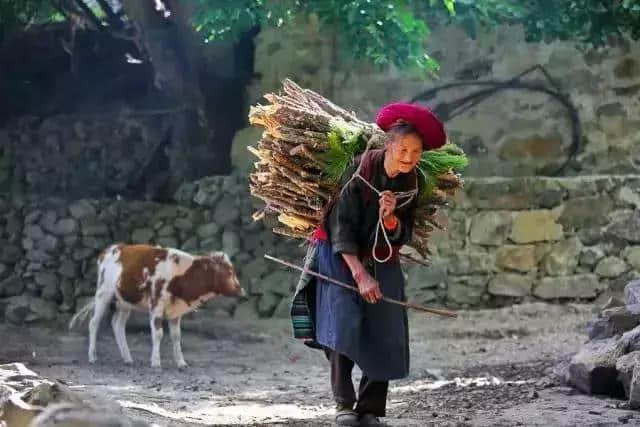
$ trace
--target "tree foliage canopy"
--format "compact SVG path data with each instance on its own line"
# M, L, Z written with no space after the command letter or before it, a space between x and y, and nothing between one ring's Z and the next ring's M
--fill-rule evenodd
M325 29L345 40L350 54L357 58L363 58L382 65L391 63L400 67L417 67L431 71L438 66L424 49L424 41L434 24L460 25L473 38L480 26L493 26L506 23L523 25L529 41L573 40L602 45L612 36L629 36L635 39L640 38L640 3L635 0L573 0L569 1L545 0L182 0L190 4L190 22L206 42L237 35L256 25L279 27L289 24L297 17L315 14ZM97 11L96 16L103 19L105 4L118 11L118 0L0 0L0 26L7 29L64 17L62 10ZM161 2L161 0L139 0Z
M401 67L416 65L421 68L433 69L436 65L425 52L423 43L430 27L439 24L459 25L475 38L479 26L495 26L505 24L523 25L528 41L574 40L599 45L605 44L610 36L629 36L635 39L640 38L640 3L636 0L578 0L572 1L538 0L281 0L192 0L198 3L195 25L209 39L215 39L256 24L280 27L292 21L295 16L315 13L324 25L346 40L351 53L360 58L367 58L377 64L392 63Z
M54 7L48 0L0 0L0 26L6 29L12 29L16 27L24 27L32 23L45 22L52 19L55 13Z

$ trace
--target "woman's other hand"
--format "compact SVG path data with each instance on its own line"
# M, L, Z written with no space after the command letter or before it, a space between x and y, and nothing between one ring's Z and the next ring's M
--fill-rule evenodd
M379 203L380 207L380 212L383 219L391 215L394 211L396 207L396 196L390 191L387 190L380 193Z
M357 272L353 276L356 283L358 287L359 292L365 301L371 303L375 303L379 301L383 296L380 290L379 284L366 270L362 269Z

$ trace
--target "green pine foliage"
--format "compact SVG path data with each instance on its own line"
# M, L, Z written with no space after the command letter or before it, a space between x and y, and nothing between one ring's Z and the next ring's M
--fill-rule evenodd
M328 151L324 154L322 159L327 166L323 172L327 180L334 184L339 183L347 168L352 164L355 157L366 149L366 141L361 132L354 132L347 129L336 128L328 133Z
M468 166L469 161L463 150L453 143L449 142L438 149L425 151L417 167L420 191L419 200L426 200L437 185L437 177L451 170L458 172ZM326 166L323 172L326 179L335 184L340 182L348 168L352 165L355 157L366 149L366 140L361 133L335 127L328 135L328 151L322 156Z
M449 142L438 149L425 151L417 167L419 180L420 196L420 201L428 198L432 191L437 186L436 177L443 174L451 169L455 172L459 172L463 169L468 166L469 161L463 151L453 143Z

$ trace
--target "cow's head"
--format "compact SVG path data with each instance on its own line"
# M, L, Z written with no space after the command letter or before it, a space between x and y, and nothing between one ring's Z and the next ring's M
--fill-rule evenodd
M232 263L226 253L222 252L213 252L206 256L208 262L211 266L214 284L214 291L218 294L226 296L246 297L245 291L241 287Z

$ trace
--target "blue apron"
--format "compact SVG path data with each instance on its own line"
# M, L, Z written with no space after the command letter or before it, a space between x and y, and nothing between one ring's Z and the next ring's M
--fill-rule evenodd
M369 378L376 381L382 381L403 378L409 374L409 347L407 308L381 301L376 304L370 304L363 300L359 293L342 288L325 280L303 273L298 284L291 311L295 337L309 339L320 345L331 349L345 355L356 363ZM314 241L309 248L305 263L306 268L355 287L355 283L347 266L340 254L334 254L330 243L326 241ZM398 259L394 258L386 263L373 262L372 273L380 285L381 292L389 298L405 301L404 279Z

